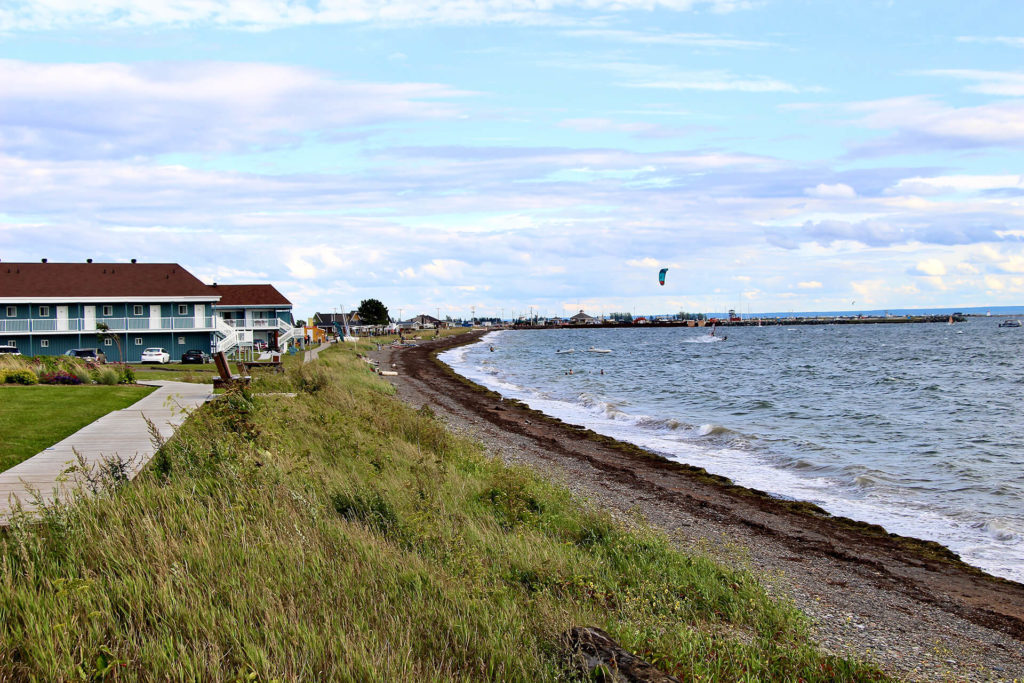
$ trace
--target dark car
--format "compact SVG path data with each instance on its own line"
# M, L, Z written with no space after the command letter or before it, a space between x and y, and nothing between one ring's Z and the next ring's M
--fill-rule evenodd
M0 348L0 354L8 354L16 356L20 356L21 355L17 347L8 345L2 345Z
M196 350L192 349L185 352L181 357L181 364L205 364L211 362L211 357L206 353L201 350Z
M85 361L101 364L105 364L107 360L104 352L97 348L78 348L66 351L64 355L78 358Z

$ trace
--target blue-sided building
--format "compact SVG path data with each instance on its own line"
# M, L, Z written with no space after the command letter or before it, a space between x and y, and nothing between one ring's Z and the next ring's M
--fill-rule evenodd
M0 345L16 346L22 355L60 355L71 348L100 347L111 361L139 362L143 348L164 347L175 360L186 350L229 351L254 345L286 346L293 336L291 304L270 285L206 285L178 264L109 263L49 263L44 260L39 263L0 263ZM218 306L226 295L231 307ZM257 298L247 303L247 294Z

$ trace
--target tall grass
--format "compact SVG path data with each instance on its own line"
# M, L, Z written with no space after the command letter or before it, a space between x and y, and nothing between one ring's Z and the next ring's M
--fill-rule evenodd
M286 374L262 378L250 392L233 392L195 413L135 482L47 510L40 524L21 517L0 539L0 678L153 678L184 680L562 680L575 678L558 636L575 625L603 627L627 649L688 680L877 680L882 676L869 666L820 654L806 638L803 619L791 606L768 598L754 576L674 551L661 535L650 530L630 531L534 474L484 457L479 446L447 431L428 411L408 408L348 350L331 350L316 366L291 366Z

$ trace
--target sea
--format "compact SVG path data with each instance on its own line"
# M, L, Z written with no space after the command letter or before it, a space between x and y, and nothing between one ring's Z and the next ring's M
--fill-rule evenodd
M955 324L845 324L719 328L712 337L709 328L653 328L506 330L489 333L478 342L444 352L439 358L467 378L547 414L717 474L781 498L811 501L833 514L882 525L888 532L936 541L956 552L963 560L994 575L1024 583L1024 328L999 328L997 317L982 317Z

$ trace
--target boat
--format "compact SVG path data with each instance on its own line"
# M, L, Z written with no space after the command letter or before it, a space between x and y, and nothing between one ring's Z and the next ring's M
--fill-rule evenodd
M997 327L1016 328L1022 327L1022 322L1018 319L1007 319L1000 323Z
M610 349L601 349L591 346L588 350L588 352L605 354L606 353L610 353L613 351Z
M560 350L556 350L556 354L571 354L575 352L575 348L569 348L571 349L564 350L558 349Z

